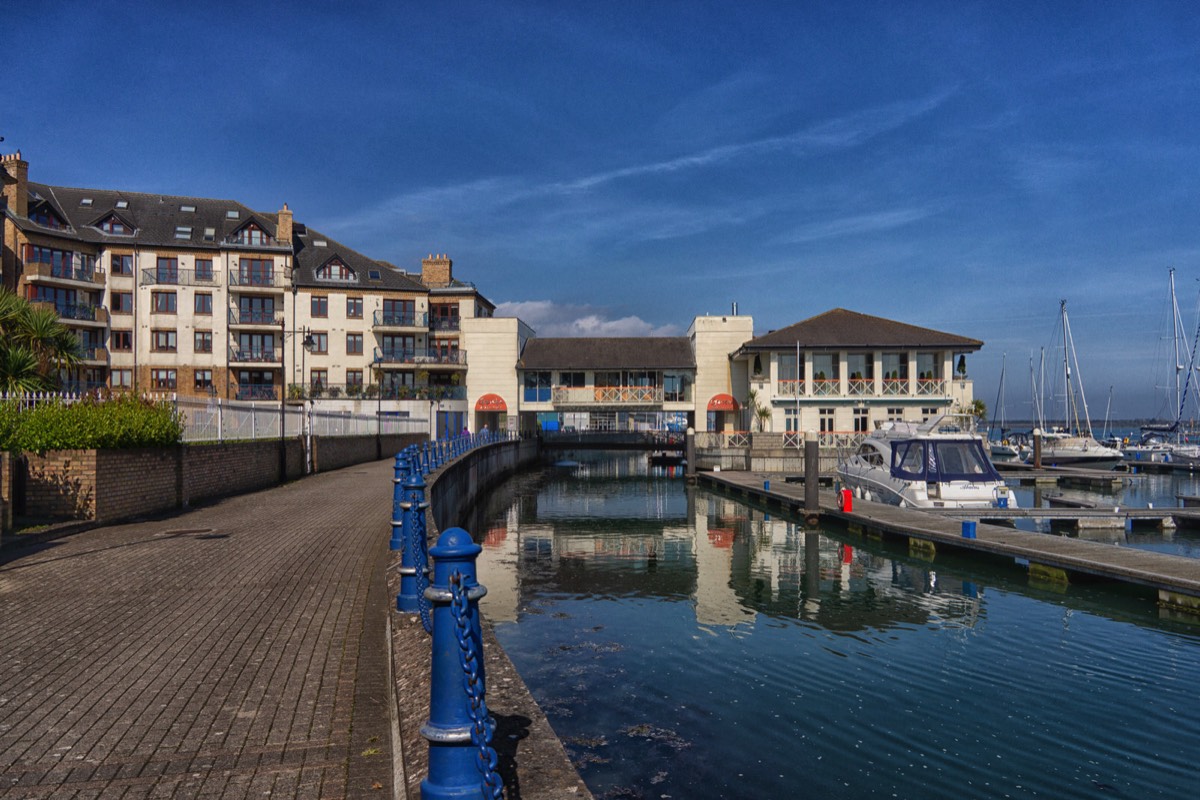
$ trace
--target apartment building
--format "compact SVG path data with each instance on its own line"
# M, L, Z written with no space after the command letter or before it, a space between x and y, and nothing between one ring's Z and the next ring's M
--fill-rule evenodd
M434 401L446 424L458 424L464 416L467 355L460 342L460 323L465 318L490 317L495 307L472 284L455 279L450 258L430 255L415 274L370 258L296 221L286 204L276 213L258 212L236 201L54 186L28 181L29 165L18 153L0 157L4 210L3 285L33 302L51 304L83 342L84 364L67 378L68 387L168 391L186 395L254 400L319 398L374 401L380 410L398 411L408 405L423 417Z

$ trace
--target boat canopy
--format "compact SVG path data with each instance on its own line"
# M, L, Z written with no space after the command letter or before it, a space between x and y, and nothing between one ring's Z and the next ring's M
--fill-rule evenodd
M981 441L974 438L958 439L909 439L893 441L891 445L891 475L902 480L916 480L934 483L954 481L991 482L1003 480L984 452Z

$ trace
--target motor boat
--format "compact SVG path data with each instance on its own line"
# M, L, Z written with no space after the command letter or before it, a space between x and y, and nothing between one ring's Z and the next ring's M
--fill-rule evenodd
M904 507L927 508L1016 508L1016 498L987 456L982 438L974 432L970 419L957 415L946 415L924 423L892 421L883 423L863 440L856 452L837 468L842 484L860 498Z
M1110 470L1121 464L1125 456L1121 450L1102 444L1091 436L1085 434L1073 435L1061 430L1043 432L1040 459L1042 466L1070 466L1093 469ZM1033 453L1026 458L1029 463L1033 462Z

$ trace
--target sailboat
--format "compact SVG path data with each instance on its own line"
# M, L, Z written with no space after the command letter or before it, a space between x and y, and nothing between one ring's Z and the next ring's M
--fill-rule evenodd
M999 418L994 417L988 431L988 440L990 447L990 455L994 458L1010 459L1020 457L1021 453L1017 444L1010 442L1007 438L1007 426L1004 391L1005 379L1005 364L1006 354L1003 354L997 397L996 407ZM998 437L994 438L993 434L998 430Z
M1066 300L1061 300L1060 309L1063 332L1065 392L1065 423L1062 429L1044 433L1041 451L1041 461L1044 466L1074 466L1098 469L1112 469L1122 462L1124 456L1120 450L1103 445L1094 438L1081 379L1077 355L1075 351L1066 308ZM1075 381L1071 381L1073 364ZM1076 396L1076 383L1078 383L1078 396Z

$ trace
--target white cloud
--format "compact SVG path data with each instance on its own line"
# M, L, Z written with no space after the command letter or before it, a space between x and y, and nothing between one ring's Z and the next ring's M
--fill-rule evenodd
M587 305L561 304L546 300L502 302L498 304L494 315L501 317L517 317L531 326L542 337L614 337L637 336L682 336L682 330L676 325L665 325L657 326L633 315L613 319L607 309Z

